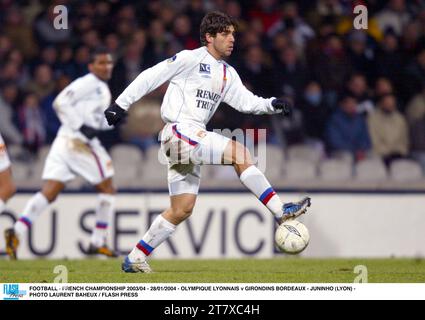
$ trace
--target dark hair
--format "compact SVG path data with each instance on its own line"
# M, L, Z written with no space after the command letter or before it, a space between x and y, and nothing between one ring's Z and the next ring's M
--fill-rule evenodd
M96 58L97 55L107 54L111 54L111 53L109 49L103 46L98 46L100 47L97 47L90 52L90 57L88 63L90 64L94 62Z
M379 104L383 102L386 98L390 97L394 98L397 102L396 96L392 93L387 93L383 94L377 97L377 103Z
M207 33L214 37L219 33L226 31L232 25L236 30L237 26L237 22L233 18L226 14L218 11L213 11L206 14L202 20L200 27L200 41L202 45L207 45L206 35Z
M356 100L354 101L358 102L358 98L354 95L348 92L343 92L339 97L338 102L341 103L345 102L346 100L351 99Z

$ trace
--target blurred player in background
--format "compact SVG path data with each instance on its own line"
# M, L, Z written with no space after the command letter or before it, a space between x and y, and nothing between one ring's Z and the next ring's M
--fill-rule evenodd
M105 48L99 48L92 53L88 68L90 73L72 82L58 95L53 104L56 112L62 124L48 154L42 176L44 183L42 190L34 195L29 201L19 219L12 229L5 230L7 252L12 259L16 259L16 252L19 244L19 240L37 218L56 198L64 188L66 183L79 175L95 186L98 193L98 201L96 209L96 224L93 230L87 254L101 254L111 257L118 255L106 246L106 237L109 220L114 209L114 196L115 192L112 181L114 172L111 159L97 137L101 131L110 129L105 120L103 113L110 104L111 100L111 94L106 82L110 79L113 67L112 55Z
M10 165L10 161L7 153L6 146L0 134L0 214L5 208L6 202L13 196L16 191L16 188L14 184L12 179L12 175Z
M234 46L236 22L225 14L218 12L211 12L204 17L200 28L201 42L204 46L194 50L185 50L141 73L124 91L112 106L105 111L105 115L110 125L118 123L132 104L167 81L171 81L162 102L161 115L166 124L161 134L161 148L169 159L168 179L171 207L158 216L142 239L125 259L121 268L126 272L152 272L145 258L175 231L176 227L191 215L198 193L200 181L200 165L226 163L233 165L242 183L272 212L279 223L289 218L294 218L305 212L310 204L310 198L305 198L299 202L283 204L262 172L254 165L248 150L241 144L216 133L206 131L206 125L213 115L221 102L225 102L240 112L258 114L267 114L282 113L286 116L290 111L290 106L285 100L273 98L266 99L256 96L245 87L234 68L222 60L231 55Z

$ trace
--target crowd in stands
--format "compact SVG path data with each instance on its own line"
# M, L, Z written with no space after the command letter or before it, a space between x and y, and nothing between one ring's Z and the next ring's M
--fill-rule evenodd
M248 1L224 0L82 1L0 0L0 132L8 144L22 145L30 152L36 154L39 149L53 140L60 124L52 108L54 97L70 82L88 72L87 65L91 50L101 45L105 46L114 54L115 66L109 85L114 99L142 71L184 49L193 49L199 46L199 25L204 14L211 10L225 11L236 19L239 23L235 50L229 61L238 71L245 85L259 96L285 97L293 101L294 111L291 117L242 115L228 106L221 107L210 123L210 128L268 128L268 142L289 146L296 144L322 144L327 156L342 151L349 151L359 161L372 153L378 155L389 165L394 159L405 158L425 159L425 0L392 0L386 1L307 0L301 1L255 0ZM122 135L118 128L102 136L108 147L118 143L131 142L143 148L156 139L154 134ZM368 30L353 30L353 8L357 3L368 7ZM68 7L68 29L55 29L53 22L55 18L54 7L59 4ZM150 99L160 100L164 91L164 86L150 95Z

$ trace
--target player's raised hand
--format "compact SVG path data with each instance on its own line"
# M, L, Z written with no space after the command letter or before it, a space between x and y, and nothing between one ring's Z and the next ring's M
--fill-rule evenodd
M292 108L292 104L289 100L280 98L278 98L273 100L272 99L271 105L277 110L282 110L282 114L285 116L287 116L291 114Z
M121 121L122 119L126 117L126 111L120 107L115 103L114 103L106 109L104 113L107 121L110 126L115 125Z

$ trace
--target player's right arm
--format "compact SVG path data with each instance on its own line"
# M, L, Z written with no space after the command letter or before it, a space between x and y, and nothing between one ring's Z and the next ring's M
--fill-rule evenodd
M105 111L105 116L109 125L115 125L125 116L126 112L132 104L140 99L147 94L151 92L167 81L185 74L185 71L193 65L192 62L194 59L192 52L193 51L185 50L180 52L171 58L163 61L150 68L145 70L137 76L135 80L126 88L116 100L114 104Z
M83 103L86 96L95 89L91 83L92 82L84 81L84 78L80 78L73 82L60 92L53 102L53 106L62 124L75 131L80 131L86 138L90 140L99 134L99 130L85 125L83 115L80 108L78 108L79 104Z
M93 88L89 85L80 79L77 79L60 92L53 102L53 106L62 124L76 131L80 129L84 121L83 116L78 109L78 105L85 96L90 93Z

